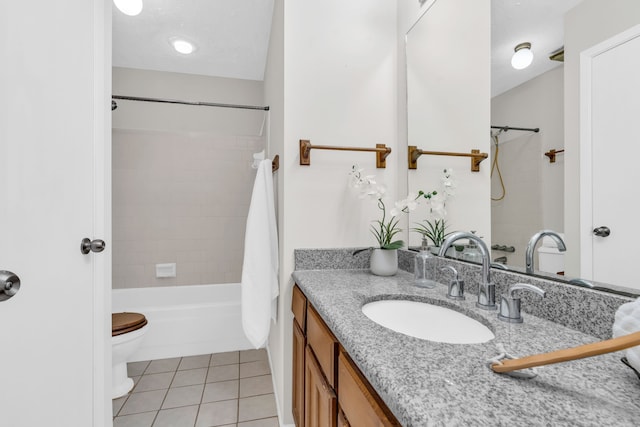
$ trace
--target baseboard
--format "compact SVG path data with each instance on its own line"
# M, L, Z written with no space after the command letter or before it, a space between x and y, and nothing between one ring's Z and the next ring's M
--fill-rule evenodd
M295 424L283 424L283 417L281 411L280 398L278 395L275 379L275 375L273 375L274 371L273 366L271 355L268 346L266 346L268 356L268 360L270 368L272 375L272 387L274 391L279 427L296 427Z

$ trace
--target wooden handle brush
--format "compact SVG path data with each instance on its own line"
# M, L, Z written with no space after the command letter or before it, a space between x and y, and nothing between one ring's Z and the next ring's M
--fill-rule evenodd
M533 355L515 359L504 360L501 364L497 363L492 364L491 367L494 372L503 373L529 368L580 359L605 354L622 350L639 345L640 345L640 331L634 333L611 339L551 352Z

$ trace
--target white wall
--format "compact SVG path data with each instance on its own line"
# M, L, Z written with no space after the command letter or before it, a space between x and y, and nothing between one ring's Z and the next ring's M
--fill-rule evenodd
M385 0L327 1L319 3L305 2L276 1L266 81L267 101L272 108L271 135L272 147L281 146L281 168L278 174L281 263L280 268L281 291L278 323L272 330L269 344L281 413L284 422L291 423L291 317L290 309L294 248L368 246L375 243L368 230L370 222L379 216L375 203L358 199L347 188L348 172L355 161L388 185L390 200L395 200L398 171L396 160L397 134L397 77L396 4ZM369 153L311 151L311 166L299 166L299 139L310 139L312 144L374 147L376 143L385 143L393 149L385 169L375 169L375 154ZM280 119L274 119L279 108L283 104L282 135ZM278 95L279 86L283 86L284 99Z
M491 119L493 125L506 126L540 128L540 133L513 131L503 132L498 136L500 143L499 147L498 162L506 190L504 200L492 201L492 243L516 247L516 253L493 251L492 257L508 256L508 265L525 266L524 254L529 238L540 229L550 229L562 233L564 229L564 154L558 154L554 164L543 154L551 149L559 150L564 148L563 66L560 66L537 77L492 99L491 106ZM502 194L498 173L495 169L492 181L492 198L499 198ZM495 150L492 143L492 162L495 157Z
M408 143L422 150L442 152L470 153L473 148L489 154L490 142L487 138L490 122L490 0L436 0L407 35ZM490 246L490 196L489 185L490 162L486 160L480 164L480 172L471 172L471 159L466 157L422 155L417 162L417 169L408 171L409 191L441 191L442 171L446 168L454 169L457 187L455 196L448 200L446 219L449 231L460 230L468 231L475 230ZM412 214L410 224L429 218L427 207ZM411 233L411 241L415 246L420 240L416 233Z
M188 74L113 67L113 95L119 95L219 103L251 105L263 106L263 82L250 80L235 79ZM137 129L200 132L209 132L219 135L260 135L266 113L258 110L244 110L197 106L190 106L120 100L116 100L118 106L113 115L113 129Z
M585 0L565 15L565 145L566 149L565 160L565 236L568 247L580 247L580 232L581 228L579 211L580 203L580 167L579 163L580 153L580 139L579 135L580 123L580 99L579 56L581 52L635 25L640 23L640 3L636 0ZM568 275L579 276L580 272L579 252L567 252L565 269Z
M223 283L236 283L240 281L244 247L244 232L255 172L251 167L253 154L264 149L266 138L260 135L269 113L262 111L117 100L118 108L113 111L113 204L113 288L122 288ZM237 104L263 105L263 82L123 68L113 68L113 93L122 95ZM176 263L177 273L174 278L156 278L155 264Z
M291 386L292 382L291 335L291 323L292 317L290 313L291 289L289 283L291 271L285 271L283 260L287 257L291 257L291 250L283 244L284 228L284 222L287 217L284 207L284 199L289 196L284 193L284 181L288 173L287 165L296 154L285 149L284 136L284 26L284 0L275 0L271 29L267 62L265 70L264 91L265 103L270 106L269 134L271 158L277 153L280 157L280 168L274 175L274 188L277 194L276 207L277 211L280 269L279 273L280 289L278 312L278 322L272 325L268 345L280 421L289 424L293 423L291 401L292 397Z
M379 218L380 212L372 201L358 199L347 187L348 172L355 162L387 185L389 202L405 197L407 188L404 35L424 9L415 1L360 0L347 2L336 0L316 3L276 0L265 83L265 102L271 106L270 141L272 153L281 155L281 168L277 174L280 250L280 294L278 323L272 328L269 344L280 414L284 423L291 423L291 327L292 317L290 309L294 249L375 245L375 241L369 232L370 222ZM477 13L466 31L473 33L477 29L486 61L477 63L480 84L471 90L480 100L473 122L482 123L480 132L473 132L464 143L465 149L478 148L488 152L489 143L485 137L489 122L489 0L481 2L466 0L463 6L472 7L487 19L477 20ZM393 150L387 161L387 169L375 169L375 154L311 150L311 166L299 166L299 139L310 139L312 144L371 147L383 142ZM489 221L488 163L484 162L481 173L464 190L477 193L468 213L480 214L487 230ZM447 38L452 30L450 25L441 27ZM464 162L463 170L471 162Z

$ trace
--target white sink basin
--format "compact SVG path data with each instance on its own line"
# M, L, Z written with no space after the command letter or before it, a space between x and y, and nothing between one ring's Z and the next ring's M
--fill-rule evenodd
M403 334L418 338L437 342L459 344L473 344L486 342L496 337L491 330L481 323L457 311L431 304L404 300L382 300L365 304L362 308L363 313L369 318L382 326Z

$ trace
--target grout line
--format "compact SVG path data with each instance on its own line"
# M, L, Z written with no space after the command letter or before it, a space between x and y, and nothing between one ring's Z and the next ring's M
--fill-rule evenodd
M220 366L225 366L236 365L238 369L238 378L211 382L212 383L231 381L237 381L236 397L231 399L225 399L207 403L221 402L232 400L237 400L236 415L236 425L240 423L240 400L244 399L273 394L275 399L275 391L272 383L272 389L271 393L265 393L242 397L240 397L240 386L241 380L246 379L272 375L271 368L268 372L241 378L239 373L241 364L260 362L264 362L266 360L256 360L240 362L240 355L241 351L238 351L238 362L218 365L211 365L211 361L215 353L209 355L209 361L206 367L207 370L199 403L197 405L198 407L194 427L197 422L200 412L201 405L203 404L204 394L207 384L211 384L206 381L211 369ZM174 371L170 382L168 388L148 391L155 391L164 390L165 392L159 409L150 411L141 412L141 413L156 412L153 420L152 425L156 422L168 395L168 391L171 389L176 376L183 358L181 357ZM133 390L127 396L114 418L124 416L119 413L127 402L129 398L133 394ZM279 420L278 413L274 416L271 416L241 421L246 422L274 418ZM153 360L150 360L140 376L140 380L145 375ZM169 409L174 409L195 406L195 404L191 404ZM174 388L186 387L201 384L193 384ZM268 358L266 362L270 365ZM201 368L191 368L194 369L203 369ZM185 371L192 370L187 368ZM127 414L131 416L136 414ZM276 408L277 406L277 398L276 400ZM170 373L171 371L165 372Z
M240 379L238 379L237 398L237 403L236 422L236 427L240 421Z

